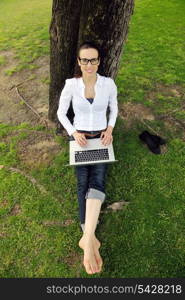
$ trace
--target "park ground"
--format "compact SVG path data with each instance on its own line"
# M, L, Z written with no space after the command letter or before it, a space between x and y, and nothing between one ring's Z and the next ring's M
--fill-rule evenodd
M73 169L65 166L68 161L68 143L65 137L56 134L54 124L48 120L49 58L49 26L51 15L51 1L47 0L1 0L0 7L1 30L0 35L0 152L0 277L119 277L123 278L134 277L185 277L185 242L184 238L185 196L185 77L185 54L183 42L185 27L184 11L185 5L183 0L154 1L150 0L136 0L135 10L131 20L127 41L124 47L116 82L118 89L119 115L114 132L114 144L116 157L120 162L110 166L107 181L106 193L107 197L106 202L102 207L100 222L97 229L97 236L102 243L101 250L104 266L101 274L86 275L82 263L82 252L78 245L81 234L79 226L76 192L76 180ZM161 155L154 155L137 137L144 129L159 135L166 140L166 144L161 146Z

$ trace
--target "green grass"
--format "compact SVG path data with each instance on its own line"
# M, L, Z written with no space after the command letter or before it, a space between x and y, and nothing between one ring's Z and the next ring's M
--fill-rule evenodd
M185 147L182 129L172 131L165 127L163 121L145 121L150 126L167 138L167 152L161 155L154 155L139 142L138 134L147 128L138 120L128 130L124 121L118 119L114 133L115 154L120 163L109 165L106 190L107 198L103 207L116 201L127 200L129 204L126 209L101 215L101 224L97 230L97 236L102 243L101 249L104 265L102 274L90 276L86 274L80 263L82 252L78 246L80 235L76 189L76 179L73 168L65 167L68 162L68 143L64 138L56 136L53 130L48 131L41 126L32 127L28 124L13 126L0 124L0 165L5 167L0 168L0 277L123 277L185 277L184 265L185 255L184 225L185 209L184 205L185 195ZM184 78L184 69L183 65L184 53L182 44L184 23L184 1L163 1L137 0L127 42L117 78L120 104L129 101L143 104L150 107L155 114L162 114L174 109L180 109L183 102ZM48 30L51 12L51 1L17 1L9 0L0 2L0 14L2 22L2 29L0 33L2 50L15 50L19 66L14 70L9 70L9 76L20 68L32 65L35 58L49 53ZM56 140L62 147L62 151L46 166L33 166L29 169L19 157L19 143L27 138L35 130L53 134ZM33 178L47 190L42 192L29 178L18 172L11 170L12 167L20 170ZM174 116L180 120L184 120L184 113L181 108ZM173 97L170 89L178 89L180 96ZM0 65L6 64L5 58L0 57ZM158 85L163 88L158 90Z
M185 75L185 65L184 36L185 20L184 18L185 4L184 0L176 0L165 1L156 0L155 2L151 0L145 1L136 0L136 4L134 14L131 19L130 28L127 42L124 48L123 54L117 79L121 100L125 102L129 101L143 103L151 107L157 114L169 111L181 106L184 99ZM169 87L169 89L178 88L182 91L181 97L176 97L168 91L168 96L172 96L172 100L163 94L162 102L156 90L158 84L162 88L165 95L166 87ZM156 91L156 97L151 101L150 94L151 91ZM185 118L184 112L182 117ZM178 119L178 114L175 115Z
M16 66L6 72L7 75L11 75L15 72L26 68L30 69L38 67L32 63L35 59L43 55L49 55L49 27L51 16L51 9L52 1L44 0L39 1L35 0L30 1L28 0L23 1L21 0L13 1L15 0L1 0L0 5L0 16L1 20L0 39L0 49L5 51L6 50L13 50L15 53L15 58L17 58L18 62Z
M101 215L102 225L97 231L98 238L103 242L101 252L104 259L104 270L100 277L176 277L184 275L184 214L185 154L184 144L179 138L169 141L168 151L165 155L155 156L140 144L138 137L141 128L135 127L131 133L121 129L123 123L118 119L115 134L115 146L119 163L111 166L109 170L107 184L107 204L125 199L130 203L126 210L119 212ZM50 166L40 169L36 168L29 172L41 184L45 187L48 193L43 193L29 180L22 175L4 168L0 170L1 194L1 208L0 212L1 234L1 261L0 274L4 277L89 277L79 265L81 252L77 245L81 234L78 225L78 209L76 197L76 179L74 175L74 170L64 166L68 162L67 143L61 138L57 137L58 141L62 144L65 150L56 157ZM11 142L1 147L1 164L26 170L25 165L18 159L15 142L25 138L24 129L34 130L28 126L13 127L20 132L13 136ZM8 134L14 130L8 126L1 126L5 139L5 128ZM21 210L15 215L11 213L16 204ZM72 223L67 226L56 225L69 221ZM116 191L112 188L116 181ZM47 226L48 221L52 223Z

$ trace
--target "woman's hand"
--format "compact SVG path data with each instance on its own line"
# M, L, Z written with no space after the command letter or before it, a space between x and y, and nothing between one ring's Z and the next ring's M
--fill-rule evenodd
M113 128L112 126L108 126L108 128L106 129L107 130L102 132L100 137L102 141L102 144L105 146L109 145L113 140L113 138L112 134Z
M80 133L76 131L72 134L78 144L83 147L84 146L87 144L87 141L84 133Z

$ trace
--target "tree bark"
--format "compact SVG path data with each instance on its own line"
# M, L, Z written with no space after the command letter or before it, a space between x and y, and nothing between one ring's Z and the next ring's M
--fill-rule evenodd
M98 44L102 52L102 57L98 72L102 75L112 77L114 80L118 71L120 59L123 51L123 46L127 37L130 18L133 13L134 7L134 0L74 0L53 0L52 18L50 28L50 42L51 46L50 63L50 80L49 103L49 119L53 121L57 121L56 112L57 111L60 94L65 82L65 79L73 77L76 67L77 69L76 53L78 46L85 41L93 41ZM71 120L71 111L69 111L70 118Z
M58 103L61 91L64 87L65 79L73 77L76 60L76 55L78 39L80 18L82 5L83 1L81 0L73 1L75 0L53 0L52 17L49 31L50 33L50 77L49 100L49 111L48 116L50 120L56 122L57 120L56 112L58 107Z

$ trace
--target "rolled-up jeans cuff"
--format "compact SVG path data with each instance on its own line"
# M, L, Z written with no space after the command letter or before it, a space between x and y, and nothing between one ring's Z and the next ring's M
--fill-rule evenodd
M85 198L88 199L98 199L103 203L105 199L105 193L102 192L98 190L93 188L89 188L86 194Z

